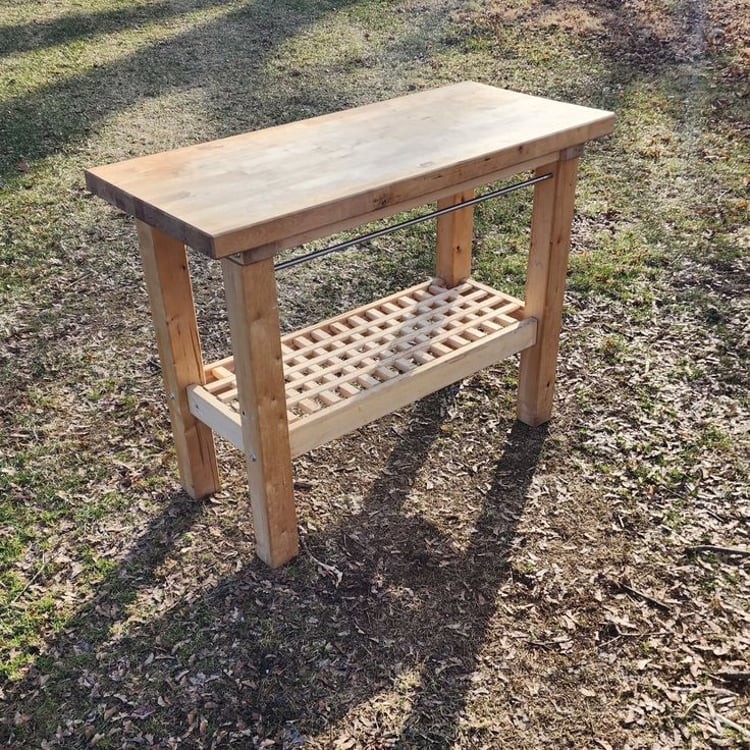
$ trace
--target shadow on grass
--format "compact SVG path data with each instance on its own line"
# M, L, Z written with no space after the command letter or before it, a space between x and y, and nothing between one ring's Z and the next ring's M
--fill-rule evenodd
M175 17L208 5L215 5L217 0L198 0L179 7L171 0L157 0L156 2L89 13L74 13L49 20L0 26L0 56L7 56L13 54L38 50L42 48L78 41L87 41L108 33L120 32L128 28L137 26L145 22L156 21Z
M112 630L117 621L117 614L135 601L140 591L154 583L156 570L172 552L175 541L191 528L202 507L181 492L165 498L163 510L136 542L115 569L107 575L91 601L85 605L67 625L59 638L48 644L44 653L30 670L27 678L22 682L4 686L0 693L11 710L5 713L5 721L0 721L0 742L5 746L24 741L28 729L32 732L28 747L40 747L53 736L62 719L63 707L73 701L83 708L94 697L82 680L82 675L91 673L97 650L112 637Z
M306 5L302 11L296 3L257 0L239 5L226 0L222 2L195 2L183 8L172 3L95 15L71 16L49 24L47 40L70 39L82 30L83 19L90 35L105 33L124 22L133 26L142 20L157 20L197 10L228 6L226 14L217 19L197 22L194 26L169 39L149 44L122 58L59 81L52 81L28 94L10 98L0 106L0 177L13 178L17 161L23 157L29 164L61 151L89 136L107 118L145 99L158 97L180 89L206 88L218 104L230 98L221 92L244 86L242 102L235 102L228 108L239 116L234 119L234 132L250 128L253 118L270 118L262 124L274 124L279 112L264 114L262 109L254 106L254 91L262 91L261 72L266 61L280 43L334 11L352 4L355 0L336 0Z
M194 525L203 508L180 494L168 499L165 509L100 586L94 598L68 624L25 679L5 686L6 722L0 730L0 742L18 747L87 747L95 735L118 747L140 742L152 747L254 747L267 738L283 748L318 746L316 738L342 722L339 734L347 735L347 711L382 699L403 679L413 680L411 708L397 703L383 714L384 727L373 729L367 739L400 747L451 748L494 609L497 590L509 576L507 557L547 431L513 424L486 493L467 488L466 504L482 505L467 546L459 548L426 518L404 512L403 505L440 433L449 390L420 401L358 510L338 527L307 534L301 558L274 572L254 560L206 591L154 618L130 625L125 636L116 636L130 604L169 576L156 571L175 551L175 545ZM336 564L343 574L338 585L317 566L320 558Z

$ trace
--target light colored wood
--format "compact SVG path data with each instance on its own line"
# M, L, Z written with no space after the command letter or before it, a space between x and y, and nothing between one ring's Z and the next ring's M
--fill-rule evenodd
M537 340L535 346L522 354L520 367L517 412L519 420L532 426L538 426L551 418L562 315L574 205L578 158L572 158L539 168L538 173L553 171L554 178L535 185L531 238L526 284L525 315L538 319Z
M157 333L183 485L194 497L214 491L218 482L211 429L245 451L259 556L274 568L297 554L298 542L290 457L322 444L513 353L522 352L518 402L518 418L536 426L550 417L578 158L586 141L610 133L614 122L613 113L542 99L468 82L295 123L90 170L85 177L90 190L136 217ZM469 199L475 188L534 168L538 176L552 170L555 179L536 185L526 303L470 280L473 207L439 218L436 267L442 285L424 284L280 339L273 256L281 250L436 200L439 208ZM222 261L234 355L203 367L183 242Z
M350 229L441 200L457 193L473 190L478 186L491 184L514 176L520 173L532 171L541 165L557 161L561 152L557 151L550 154L545 154L487 174L483 174L434 191L356 216L337 220L320 227L287 237L283 237L252 249L232 256L241 262L251 263L273 256L284 250L297 247L311 241L324 237L328 237L342 231Z
M450 357L436 360L408 373L366 391L296 423L290 434L293 455L300 455L335 438L348 433L402 407L533 345L536 333L536 321L530 318L505 328L501 335L487 341L479 340L451 353Z
M436 359L411 372L367 389L326 409L318 411L291 424L289 428L291 455L296 457L360 427L456 381L469 376L490 365L533 345L536 334L536 320L528 318L504 329L500 336L487 340L478 340L455 352L451 359ZM191 399L195 413L206 419L215 431L242 451L243 447L240 415L222 404L203 388L192 388Z
M471 275L474 216L474 206L470 206L439 217L437 223L436 275L444 281L447 287L453 287L467 279ZM436 202L438 211L474 198L474 190L469 190Z
M357 321L350 334L338 334L331 338L336 342L353 334L357 335L355 347L360 353L354 355L350 363L355 364L362 359L376 355L390 348L392 339L396 337L397 326L391 325L386 334L375 328ZM307 358L300 364L286 369L287 377L301 369L314 365L318 365L329 357L328 352L317 347L304 347L294 353L313 353L312 357ZM385 316L383 320L393 324L403 319L411 327L419 327L435 316L435 309L431 308L426 311L408 317L402 312L397 315ZM474 291L461 298L463 302L470 302L483 297L483 292ZM459 319L464 316L463 309L452 313L454 318ZM436 328L440 324L434 324L431 328ZM359 317L351 315L352 319ZM316 350L320 351L319 355Z
M194 385L187 388L189 408L192 414L214 432L240 450L244 450L244 444L242 434L242 423L239 413L217 398L206 398L206 394L211 393L203 387Z
M138 221L137 226L141 253L160 359L163 379L165 385L181 483L186 492L197 500L213 493L219 488L219 476L212 431L195 418L190 409L186 389L191 384L206 383L185 245Z
M520 321L506 313L522 310L523 302L471 280L449 291L431 281L359 309L356 314L341 315L300 332L284 335L280 349L286 366L286 402L292 456L296 456L495 362L534 344L536 321ZM242 450L244 444L233 381L223 377L206 386L189 389L193 413ZM235 365L229 360L222 360L222 367L207 365L207 371L231 371ZM435 321L424 319L422 311L431 301L437 305L430 308ZM399 310L398 318L386 310ZM366 329L368 320L375 332ZM221 389L211 387L221 381Z
M301 380L304 384L301 391L297 391L296 403L308 402L308 391L312 389L313 382L334 384L333 390L324 386L315 394L324 404L329 405L340 401L341 397L336 393L335 386L337 379L332 372L324 372L323 367L316 362L322 358L325 363L335 362L334 368L341 368L341 361L328 351L320 348L304 337L297 337L306 349L310 347L313 357L308 360L303 357L299 357L295 351L287 362L292 362L296 361L305 363L304 369L314 377L316 381L311 381L298 370L293 370L293 368L285 367L285 377L287 381ZM290 396L290 390L288 385L286 389L287 406L289 406Z
M445 343L452 349L459 349L469 342L463 341L450 330L445 331L446 323L453 319L461 316L463 312L456 312L437 323L418 329L418 333L429 337L425 342L412 344L408 350L410 354L417 353L428 350L435 345ZM386 355L377 359L378 369L375 374L382 372L387 373L386 378L397 376L396 364L403 358L403 350L392 353L397 347L392 343L394 336L385 337L385 343L378 346L377 351L369 350L366 354L358 353L352 355L347 361L352 365L359 364L365 359L374 355ZM316 396L330 388L329 382L310 389L305 395L306 399ZM339 384L349 383L357 379L356 373L344 373L337 379ZM321 369L315 373L318 378L337 369L337 365L333 364ZM478 322L496 317L494 309L481 315ZM296 397L287 399L287 405L292 408L300 398ZM393 373L388 372L393 367Z
M241 266L229 260L222 261L242 426L242 435L247 464L258 557L272 567L279 567L298 553L298 537L293 492L293 483L284 387L277 295L272 259L249 266Z
M225 369L227 368L227 366L233 363L233 356L230 355L214 362L208 364L205 369L207 373L212 370Z
M375 361L378 367L387 370L399 359L399 351L408 348L410 353L416 352L433 344L448 340L453 336L452 332L448 330L450 322L462 320L468 311L480 310L477 292L464 297L473 306L465 310L458 304L449 312L432 309L429 314L415 315L413 320L398 321L388 329L378 331L369 346L363 347L363 338L357 338L348 345L347 364L358 365L368 360ZM319 378L340 369L334 362L317 370L315 375ZM489 306L482 316L488 319L497 317L503 310L498 311ZM320 355L313 351L313 356L309 361L316 364L321 363ZM514 303L506 303L507 310L512 309ZM340 376L339 381L344 383L347 376ZM428 322L433 317L438 318L433 322ZM421 337L422 343L416 340ZM289 404L294 404L292 399Z
M374 212L389 209L452 189L461 184L485 182L488 175L612 132L614 117L611 113L512 92L473 82L464 82L354 109L90 170L86 181L91 190L132 215L215 257L222 257L353 219L357 223Z
M374 320L369 317L365 319L363 315L371 316L378 313L378 307L388 308L388 300L401 298L406 293L402 291L391 297L339 315L326 322L327 326L334 328L340 323L346 323L339 332L326 339L328 343L336 343L348 338L358 336L358 340L364 343L371 340L376 342L379 338L378 328L374 324ZM412 323L429 317L432 309L416 314L401 307L384 315L377 314L377 323L381 326L408 317ZM416 290L420 297L419 302L426 298L433 304L455 298L458 294L450 290L436 289L436 294L422 295L423 288L421 284ZM308 346L295 346L294 351L296 355L307 355L314 349L319 348L319 342ZM294 334L294 339L298 340L306 337L315 331L320 329L321 324L320 323ZM285 341L290 340L285 336ZM356 323L352 327L351 322Z

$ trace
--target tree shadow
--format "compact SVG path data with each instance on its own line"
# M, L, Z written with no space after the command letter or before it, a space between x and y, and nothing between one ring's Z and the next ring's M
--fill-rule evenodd
M145 22L165 19L184 14L208 4L215 4L215 0L196 0L178 8L172 0L157 0L156 2L93 12L73 13L50 20L0 26L0 57L18 53L36 51L43 48L80 40L89 40L108 33L119 32L126 28L138 25Z
M622 91L632 84L644 80L659 86L667 75L684 77L687 88L696 71L696 66L710 51L707 35L705 9L701 3L676 3L657 7L647 3L628 8L619 0L587 0L581 3L570 0L542 0L520 7L498 3L477 14L479 34L490 34L497 55L523 59L531 51L535 70L532 76L514 77L514 71L524 73L524 66L510 66L508 73L498 70L498 84L557 99L613 109L622 108ZM545 37L550 37L549 50L540 59L535 57L529 39L542 44ZM581 66L581 59L591 61L589 66ZM469 36L478 33L471 30Z
M29 164L59 152L85 139L109 117L142 101L180 90L203 88L210 92L217 107L230 98L221 92L244 84L245 96L241 106L230 107L236 116L232 121L232 132L277 123L279 112L265 112L262 107L253 106L254 92L263 90L258 84L265 62L279 44L333 11L352 4L355 0L332 0L307 7L304 13L295 11L295 3L257 0L238 6L228 0L198 3L186 9L234 7L219 18L203 21L174 37L148 45L120 59L94 67L86 72L47 84L29 93L9 98L0 109L0 175L8 181L16 175L15 165L23 157ZM51 29L52 35L73 33L74 21L62 21ZM164 18L172 3L149 10L148 19ZM114 11L111 19L105 14L105 33L108 23L116 26L118 16ZM134 23L139 19L136 8L125 20ZM131 154L127 144L122 144L123 158ZM93 23L97 16L85 16Z
M162 95L194 89L205 91L207 112L200 122L222 134L273 124L294 115L284 111L278 96L272 108L256 104L265 94L264 66L278 45L333 12L350 5L356 0L328 0L301 8L294 1L174 0L103 12L76 14L54 21L0 29L0 52L15 42L20 50L27 35L39 33L34 45L59 43L76 38L81 28L91 37L146 22L169 21L203 8L227 13L173 36L69 78L54 80L26 95L19 95L0 102L0 192L17 178L32 188L34 161L80 147L90 135L118 113ZM41 247L34 222L38 207L9 216L0 238L3 261L18 267L39 266L35 292L38 303L19 312L4 342L7 351L0 351L0 388L9 394L0 416L9 433L29 408L24 395L31 386L59 381L60 373L84 367L80 352L109 328L122 327L122 311L132 307L133 289L138 288L140 303L146 305L136 245L123 255L113 245L135 241L130 218L120 216L105 223L88 218L85 228L67 224L67 219L74 211L86 214L78 194L55 195L58 208L51 208L49 223L66 223L66 229L49 233L48 245ZM142 147L137 124L120 141L111 144L112 159L133 155L133 148ZM333 106L333 85L321 93L320 111ZM31 173L19 173L17 166L23 156ZM204 306L208 310L225 307L221 303ZM197 292L214 285L197 283ZM81 204L66 214L65 209L74 202Z

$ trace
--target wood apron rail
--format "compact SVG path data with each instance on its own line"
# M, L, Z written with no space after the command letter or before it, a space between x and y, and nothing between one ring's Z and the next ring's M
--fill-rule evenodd
M279 566L298 553L291 459L510 355L521 352L517 418L533 426L550 419L578 162L585 142L610 133L615 122L612 113L465 82L324 116L92 169L86 173L88 189L135 217L166 389L181 481L187 493L197 498L214 493L219 485L213 434L226 438L245 453L258 554L269 566ZM436 278L284 337L280 333L274 257L283 250L434 201L441 213L437 219ZM471 279L474 189L530 170L536 176L534 197L525 300L516 299ZM202 358L185 244L222 263L231 335L231 357L205 364Z

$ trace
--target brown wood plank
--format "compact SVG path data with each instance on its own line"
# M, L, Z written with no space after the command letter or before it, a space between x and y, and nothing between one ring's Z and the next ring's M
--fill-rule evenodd
M188 388L188 400L191 413L205 425L209 426L214 433L227 440L239 450L243 450L242 428L239 414L232 408L211 395L204 387L195 385Z
M446 358L438 359L398 376L295 423L290 429L293 456L300 455L396 410L424 396L474 373L533 344L535 339L536 321L527 319L507 328L499 335L470 344Z
M246 456L258 556L272 567L278 567L296 555L298 550L298 540L282 361L278 308L273 263L271 259L249 266L242 266L226 259L222 263L241 415L243 444Z
M338 113L102 167L86 172L89 189L131 214L218 258L392 207L484 177L505 168L549 154L609 133L615 120L611 113L511 92L477 83L464 82Z
M444 281L447 287L454 287L465 280L471 275L474 216L474 206L470 206L437 218L436 275ZM474 198L474 190L463 192L437 202L437 209L446 208Z
M451 330L445 330L449 322L454 319L459 320L464 315L463 310L447 316L439 322L425 327L419 331L432 334L424 344L414 340L416 335L407 334L406 339L412 342L408 350L410 354L414 352L426 351L435 351L435 345L447 343L455 349L466 348L467 341L460 341L458 336ZM395 345L392 338L374 350L354 355L349 361L353 365L359 364L371 354L384 355L382 359L377 359L378 369L374 373L380 377L388 378L397 376L396 370L392 376L389 372L394 363L402 358L400 353L393 353ZM498 310L492 309L484 312L476 321L480 323L486 319L492 319L502 312L503 308ZM318 386L308 391L308 397L317 396L326 386ZM356 377L351 375L340 375L340 382L349 382ZM288 406L293 407L296 402L296 398L288 398ZM315 373L317 377L333 368L325 368L319 373ZM507 308L513 307L515 303L508 303Z
M525 315L538 320L536 345L522 353L520 366L517 411L519 420L532 426L538 426L551 418L562 315L574 205L578 158L572 158L538 169L539 173L554 172L554 178L535 185L531 239L526 284Z
M203 384L206 380L196 319L185 245L138 221L137 226L142 259L168 403L181 483L186 492L193 498L201 498L216 492L220 486L212 430L191 414L186 388L193 384Z
M348 216L297 234L280 238L252 249L242 254L242 262L254 262L268 257L272 257L283 250L294 248L316 239L330 236L338 232L357 227L403 212L438 201L460 192L471 190L483 185L487 185L510 178L518 174L535 170L538 166L558 160L560 152L556 151L551 154L546 154L487 173L478 174L469 179L463 179L459 183L445 186L439 189L396 200L385 207L354 216Z

